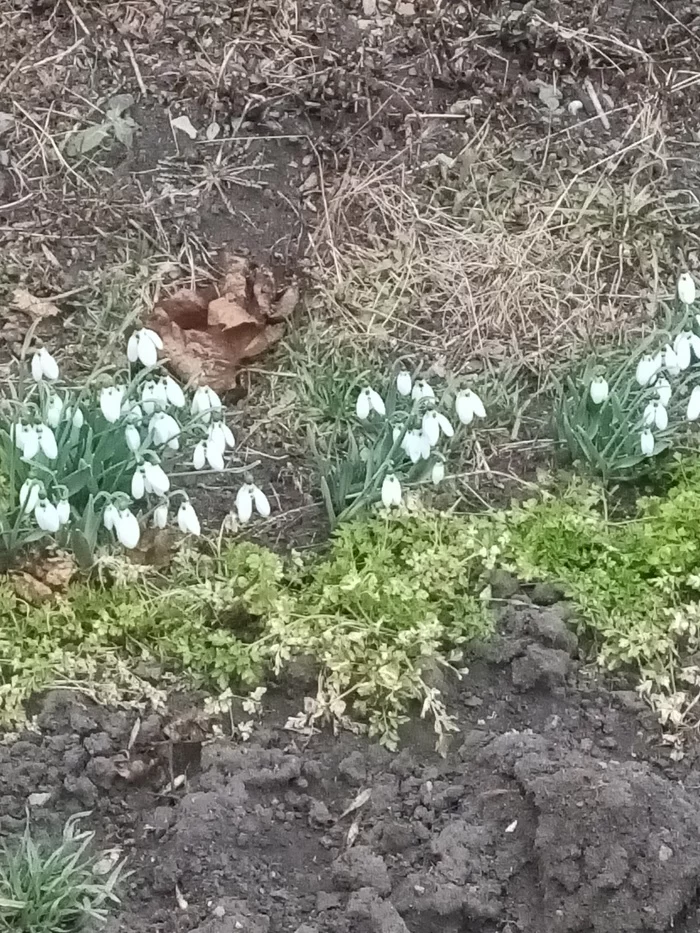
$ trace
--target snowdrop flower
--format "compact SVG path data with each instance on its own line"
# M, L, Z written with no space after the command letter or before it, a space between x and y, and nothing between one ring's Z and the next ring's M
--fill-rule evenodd
M256 485L252 483L247 483L240 488L236 496L235 502L235 506L239 521L243 524L247 523L252 516L253 506L261 517L265 518L269 517L271 510L269 500L263 491Z
M42 531L53 533L58 532L60 525L59 515L55 506L44 496L41 496L34 509L34 516L37 524Z
M664 364L667 371L670 376L674 377L679 375L681 371L680 361L679 360L675 350L670 344L667 344L664 354Z
M56 509L59 519L60 525L62 526L66 524L70 521L70 504L68 500L62 497L56 505Z
M143 466L138 466L132 477L131 486L131 495L134 500L139 500L143 498L145 494L145 474Z
M696 299L696 286L693 278L688 272L684 272L679 277L677 285L678 297L683 304L690 305L694 303Z
M640 445L641 451L644 456L649 456L653 455L655 444L654 437L651 431L648 428L641 432L640 439Z
M154 528L163 529L167 526L168 514L168 508L167 501L159 505L154 509L152 521Z
M412 390L412 380L410 372L403 370L398 373L396 380L396 387L399 395L406 397L410 395Z
M444 480L445 474L445 466L443 461L437 460L433 466L431 476L432 481L435 486L437 486Z
M213 413L221 411L222 407L222 403L217 393L208 386L200 386L195 391L191 405L191 412L193 416L201 415L204 423L209 423Z
M143 385L141 393L141 406L145 414L149 416L153 414L156 410L164 409L168 403L167 393L165 385L161 380L147 380Z
M60 396L56 393L52 394L46 407L46 423L52 428L57 428L61 420L63 409L63 402Z
M56 360L43 346L34 355L32 359L31 368L32 376L35 382L40 382L45 378L51 381L59 379L59 369Z
M111 532L114 528L116 519L119 511L113 503L109 503L105 508L102 517L104 527Z
M454 436L454 430L448 419L441 413L434 409L430 409L424 413L422 420L422 429L423 433L432 447L438 443L441 431L448 437Z
M166 376L164 382L165 391L167 400L173 407L182 408L186 406L186 399L183 391L179 384L170 376Z
M147 461L143 466L146 492L160 496L164 496L170 488L170 481L160 464Z
M400 482L394 473L387 475L383 481L381 489L381 497L384 507L388 509L394 506L400 506L402 499L402 491Z
M676 337L674 341L674 350L676 354L678 365L682 371L686 370L691 364L691 334L688 332L681 332Z
M81 409L78 407L73 411L72 409L70 414L72 425L76 430L80 430L84 423L84 415Z
M27 462L31 461L38 453L40 448L40 440L39 433L36 427L32 425L27 425L23 433L21 444L21 448L23 455L22 459Z
M153 330L147 328L143 328L132 333L127 344L127 357L130 363L136 363L138 359L144 367L151 367L157 364L158 350L164 350L163 342L159 335Z
M137 452L141 446L141 437L138 428L133 424L127 424L124 431L126 444L131 452Z
M225 449L210 440L205 441L200 441L196 446L193 455L193 464L196 470L204 469L203 468L207 462L213 470L221 471L225 468L223 456Z
M659 371L661 366L661 360L660 355L653 356L648 353L639 359L636 369L636 379L639 385L643 387L647 386L655 377Z
M471 423L474 417L481 418L486 418L486 412L482 400L476 393L469 389L460 391L456 398L455 405L456 413L461 423L467 425Z
M597 376L591 382L589 390L590 397L595 405L600 405L608 399L609 395L609 384L603 376Z
M692 391L688 402L687 411L687 419L690 421L696 421L700 416L700 386L695 386Z
M19 492L19 503L22 510L27 513L34 511L38 503L41 487L39 483L32 479L27 479L22 485Z
M165 445L178 438L180 433L180 427L175 419L170 415L164 412L156 412L152 417L149 423L149 429L152 434L154 442L159 445Z
M665 377L660 377L656 382L655 386L660 403L667 408L671 398L672 392L670 384Z
M223 456L227 446L232 449L235 447L235 439L233 434L229 427L222 421L216 421L211 424L209 428L207 441L210 446L213 446L220 450Z
M124 386L107 386L100 391L99 402L100 408L105 420L111 423L115 423L120 419L122 401L125 393Z
M14 423L10 428L10 436L16 446L20 451L24 450L27 432L29 426L22 422Z
M50 460L55 460L58 455L57 442L53 430L46 425L40 424L35 429L37 434L41 451Z
M655 400L648 403L643 414L643 422L645 426L650 427L653 425L659 430L664 431L668 426L668 415L666 409L660 401Z
M195 470L200 470L204 468L206 461L207 445L207 441L201 441L196 444L193 453L193 465Z
M422 459L426 460L430 458L431 450L431 445L429 439L422 430L415 429L406 432L401 445L403 450L410 459L412 463L416 464Z
M413 386L411 393L412 401L421 401L425 399L435 399L434 391L427 381L423 380L418 380Z
M123 509L117 509L113 521L113 530L120 544L125 548L130 550L137 546L140 538L140 527L137 519L130 509L127 508Z
M184 534L191 534L195 536L199 536L201 531L201 525L196 513L189 500L184 500L179 508L177 518L179 530Z
M362 421L366 421L373 410L380 416L384 416L386 412L384 401L376 391L370 387L366 387L360 393L357 399L356 406L356 416Z

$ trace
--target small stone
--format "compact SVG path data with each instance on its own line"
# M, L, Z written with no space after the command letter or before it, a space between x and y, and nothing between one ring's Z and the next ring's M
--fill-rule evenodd
M516 595L520 588L520 584L516 577L507 571L502 569L496 569L491 573L489 581L491 588L491 594L493 599L509 599Z
M531 594L531 598L534 603L541 606L550 606L560 601L565 595L563 589L555 584L545 582L536 584L533 589Z
M674 854L672 849L668 845L662 844L659 849L658 857L660 862L666 862L670 860Z
M30 807L41 807L46 805L51 799L53 795L49 792L42 793L34 793L29 795L27 802Z

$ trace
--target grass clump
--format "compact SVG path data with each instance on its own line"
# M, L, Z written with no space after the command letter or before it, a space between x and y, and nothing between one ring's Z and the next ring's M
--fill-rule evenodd
M9 933L80 933L106 921L111 907L120 904L114 890L123 871L123 861L115 865L109 859L106 873L102 868L103 856L89 851L95 833L79 830L79 820L87 814L76 814L67 821L59 845L47 841L36 842L28 825L20 840L4 843L0 852L0 930Z

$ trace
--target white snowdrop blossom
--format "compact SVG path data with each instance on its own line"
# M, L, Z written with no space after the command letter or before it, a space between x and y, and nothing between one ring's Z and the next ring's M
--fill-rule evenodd
M696 299L696 288L694 280L690 273L684 272L679 277L677 285L678 297L683 304L690 305L694 303Z
M700 416L700 386L695 386L692 391L688 402L687 411L687 419L690 421L696 421Z
M421 401L427 399L434 399L435 395L433 389L426 380L417 380L413 386L411 393L412 401Z
M163 342L159 335L153 330L147 328L143 328L132 333L127 344L127 357L130 363L135 363L138 361L145 367L151 367L156 365L158 357L158 350L162 351L164 347Z
M131 495L134 500L139 500L143 498L145 494L145 472L143 466L138 466L133 474L131 482Z
M268 499L264 492L255 484L251 483L246 483L239 489L235 499L235 507L239 521L243 524L247 523L251 518L254 506L260 516L264 518L269 517L271 510L270 504Z
M84 415L81 409L78 407L70 413L72 425L76 430L80 430L84 423Z
M125 391L124 387L120 386L107 386L100 391L99 400L100 409L106 421L110 423L115 423L120 419L122 401Z
M149 429L153 437L154 442L158 445L165 445L178 438L180 434L180 427L175 419L170 414L163 412L156 412L152 417L149 423Z
M194 449L192 461L195 470L200 470L204 468L206 462L207 442L202 440L197 443Z
M199 536L201 532L201 526L197 515L189 500L185 500L179 507L177 517L178 527L183 534L191 534L195 536Z
M467 389L459 392L455 401L455 409L460 422L465 425L469 425L473 421L474 417L481 418L486 418L486 412L481 398L473 390Z
M660 377L655 384L655 388L660 402L664 407L668 407L672 393L670 382L664 377Z
M433 409L429 409L423 414L422 421L422 429L423 433L428 440L431 446L436 446L439 441L441 431L446 437L452 437L454 434L454 430L448 419L441 413Z
M381 489L381 498L383 506L388 509L392 507L397 507L401 505L402 497L402 490L400 482L396 475L391 473L384 478Z
M443 461L437 460L433 466L431 474L432 483L437 486L445 479L445 465Z
M386 413L385 405L381 396L372 387L364 387L358 396L356 404L356 416L362 421L366 420L372 411L383 417Z
M207 441L209 445L212 445L219 449L223 455L227 446L232 449L235 447L235 439L231 430L225 422L221 421L215 421L209 426Z
M147 493L163 497L170 490L170 480L160 464L154 463L147 461L144 465L144 470L145 488Z
M655 446L654 434L648 428L641 432L640 439L640 448L643 455L648 457L653 455Z
M155 412L167 407L168 401L166 387L162 380L148 380L142 385L141 396L141 406L144 412L147 416L151 416Z
M46 423L53 429L57 428L60 423L64 405L63 401L59 395L54 393L51 396L46 407Z
M675 350L678 365L681 371L688 369L691 363L691 334L686 331L678 333L674 341L674 352Z
M168 507L167 503L161 503L154 509L152 523L154 528L163 529L167 526L168 516Z
M24 430L21 449L23 454L22 459L27 462L31 461L39 452L40 448L40 440L39 433L36 426L32 425L28 425Z
M222 403L217 393L208 386L201 386L196 389L194 394L191 406L191 412L193 416L200 416L205 423L209 423L213 413L220 412L222 408Z
M138 544L140 537L140 527L137 519L130 509L126 508L124 509L117 509L113 519L113 530L119 542L124 548L129 550L135 548Z
M165 377L164 384L167 401L174 407L179 408L184 408L186 404L186 399L183 391L179 384L169 375Z
M206 461L213 470L218 471L222 471L225 469L224 458L224 451L217 443L213 443L210 441L205 441L205 453Z
M70 504L68 500L62 497L56 505L56 509L59 520L61 526L63 526L70 521Z
M643 417L643 422L646 427L654 426L659 430L664 431L668 426L668 413L662 403L658 400L653 400L648 403L644 410Z
M127 424L124 431L125 439L127 446L131 452L137 452L141 446L141 437L138 428L133 424Z
M431 453L431 445L429 440L422 430L418 429L414 429L406 432L401 445L403 450L410 459L412 463L416 464L422 459L429 460Z
M53 430L46 425L41 424L36 427L36 431L38 438L41 451L48 460L55 460L58 455L58 451L56 439Z
M679 375L681 371L680 361L679 360L675 350L670 344L667 344L664 353L664 364L667 371L670 376L674 377Z
M57 532L60 527L60 521L58 512L55 506L44 496L41 496L34 509L34 514L35 520L39 528L43 531L51 533Z
M639 359L636 369L636 380L641 387L649 385L658 373L661 367L661 357L658 353L655 357L647 353Z
M609 386L607 380L602 376L597 376L591 382L589 390L590 397L595 405L599 405L605 402L609 396Z
M412 380L410 372L403 370L398 373L396 380L396 387L399 395L406 397L410 395L412 390Z
M43 347L36 351L32 359L31 368L32 376L35 382L41 382L44 378L50 381L56 381L59 377L59 368L56 361L46 348Z
M36 481L32 479L27 479L22 485L19 491L19 503L22 510L27 513L34 511L38 502L41 488L40 484Z
M102 518L104 527L111 532L114 529L115 521L118 515L118 508L112 503L108 503L104 510Z

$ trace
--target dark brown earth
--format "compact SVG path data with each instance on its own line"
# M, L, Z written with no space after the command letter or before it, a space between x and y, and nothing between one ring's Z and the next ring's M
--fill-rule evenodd
M122 847L132 873L122 889L124 910L113 922L109 932L178 931L272 933L431 933L435 930L476 933L692 933L700 922L700 783L692 751L681 763L672 762L649 715L631 691L609 690L576 661L577 641L562 621L566 606L544 608L523 605L505 610L496 639L482 647L462 683L443 683L460 723L444 759L431 752L434 738L427 726L412 724L397 755L350 734L302 736L284 728L287 713L297 713L303 693L314 689L303 673L273 694L271 705L247 743L199 737L185 741L167 739L185 728L155 714L144 717L130 755L125 752L135 715L97 708L80 696L58 691L44 698L37 720L41 733L27 732L1 751L0 825L5 833L22 829L29 793L51 792L51 802L30 809L35 830L57 829L68 814L92 809L84 825L96 828L101 844ZM187 781L173 793L166 786L182 772ZM175 886L189 906L178 908Z

